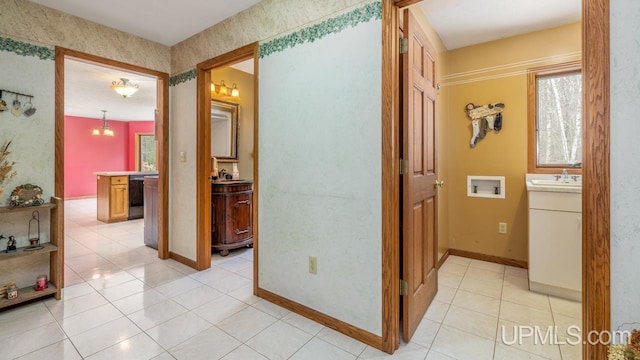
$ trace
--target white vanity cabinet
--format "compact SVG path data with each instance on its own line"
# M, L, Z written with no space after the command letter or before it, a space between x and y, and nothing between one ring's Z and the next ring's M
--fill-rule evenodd
M528 193L529 211L529 284L530 290L577 301L581 301L582 279L582 237L581 192L548 191L549 189L537 191L530 188Z

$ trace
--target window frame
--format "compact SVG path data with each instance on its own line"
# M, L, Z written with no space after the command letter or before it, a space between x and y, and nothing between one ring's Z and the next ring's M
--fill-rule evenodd
M142 153L141 148L142 144L141 137L144 136L155 137L155 133L141 132L143 133L135 133L135 171L141 172L142 158L141 160ZM158 168L157 159L158 146L156 140L155 152L156 150L156 169Z
M578 168L570 168L569 164L565 165L539 165L537 162L537 133L536 129L537 107L537 79L541 77L574 73L578 72L582 74L582 66L581 61L572 61L559 64L550 65L528 69L527 75L528 119L528 172L542 174L556 174L565 169L571 174L582 174L582 167ZM582 128L584 130L584 122Z

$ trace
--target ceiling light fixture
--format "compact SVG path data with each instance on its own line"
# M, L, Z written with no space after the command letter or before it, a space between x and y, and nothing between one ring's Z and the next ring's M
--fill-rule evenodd
M239 96L239 90L235 82L231 87L226 86L225 81L221 79L220 84L215 84L212 80L211 85L211 91L222 97L227 97L238 98Z
M103 113L102 122L103 120L102 131L102 135L107 136L113 136L115 135L113 130L108 126L108 123L106 119L106 114L107 110L101 110ZM93 135L101 135L100 129L101 128L97 127L93 129L92 134Z
M120 81L113 81L111 87L116 93L124 98L130 97L139 90L139 86L135 84L132 84L129 80L125 78L121 78Z

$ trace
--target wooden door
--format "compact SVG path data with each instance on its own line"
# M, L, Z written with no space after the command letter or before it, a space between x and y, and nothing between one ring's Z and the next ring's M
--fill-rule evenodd
M402 276L407 286L407 291L403 298L403 338L406 343L410 340L437 291L437 203L436 198L437 192L435 131L436 127L435 110L436 94L435 71L436 55L425 34L409 10L404 10L404 35L408 40L408 50L402 56L402 149L406 172L402 178Z

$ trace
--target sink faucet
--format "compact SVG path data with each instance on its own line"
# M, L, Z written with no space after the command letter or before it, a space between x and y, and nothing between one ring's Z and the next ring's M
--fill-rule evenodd
M225 176L227 173L226 169L221 169L218 174L218 178L221 179L225 179Z
M569 177L567 169L563 169L562 172L561 180L562 182L566 182L568 181Z

